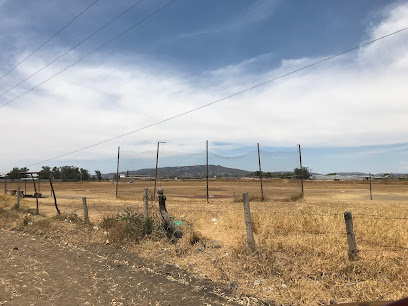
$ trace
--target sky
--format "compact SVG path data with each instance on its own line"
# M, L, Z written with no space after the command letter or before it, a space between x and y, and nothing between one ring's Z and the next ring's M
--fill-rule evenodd
M237 95L241 91L395 31L408 27L408 5L407 1L345 0L322 1L266 0L218 0L196 1L181 0L121 1L99 0L50 41L10 73L5 74L95 1L0 0L0 126L2 141L0 153L0 173L6 173L14 167L28 166L33 171L44 166L78 165L92 171L113 172L116 168L117 146L125 155L138 157L143 152L155 152L157 141L166 141L162 148L168 152L201 153L205 150L205 141L209 140L211 153L229 157L255 152L257 142L269 158L270 168L282 170L281 160L275 160L268 152L287 152L288 159L295 161L296 145L302 144L303 164L320 173L347 171L378 172L408 172L407 138L408 90L408 30L320 64ZM212 105L153 126L148 126L218 100ZM135 6L82 43L79 43L132 6ZM154 167L150 161L144 164L139 162L134 167ZM249 162L242 161L242 168L249 168ZM135 26L116 39L112 40L131 26ZM179 165L186 161L180 153ZM90 147L69 155L64 154ZM126 134L112 141L105 141ZM58 58L76 45L74 49Z

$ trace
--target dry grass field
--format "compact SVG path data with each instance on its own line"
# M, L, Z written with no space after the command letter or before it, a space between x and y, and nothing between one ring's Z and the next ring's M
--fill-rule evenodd
M252 180L210 180L211 203L206 203L205 181L179 181L159 181L167 197L167 207L170 215L183 222L184 237L175 244L165 239L145 239L138 243L126 243L122 247L137 253L145 258L170 262L205 278L237 287L237 292L256 296L271 303L293 305L305 304L312 305L327 304L332 300L343 302L394 300L408 294L408 182L373 182L373 200L370 200L368 182L327 182L305 181L305 198L297 199L300 189L298 182L282 180L268 180L264 182L266 202L260 202L259 182ZM55 190L60 210L67 215L75 214L82 216L82 197L87 197L91 221L95 226L108 216L122 212L127 207L142 207L143 187L153 191L153 181L135 181L134 185L122 181L119 185L119 198L114 197L116 185L109 182L55 183ZM249 192L256 246L256 252L250 253L247 248L243 208L241 198L242 192ZM348 260L344 216L345 210L353 213L354 228L360 260L352 262ZM101 242L118 243L113 235L100 228L91 232L87 239ZM56 214L51 197L40 200L40 214L51 217ZM26 198L22 201L24 207L35 207L35 199ZM42 182L41 191L44 196L50 196L49 186ZM27 193L32 192L32 183L27 182ZM15 200L4 196L8 206ZM152 208L157 215L157 204L152 203ZM15 185L9 184L7 189L15 189Z

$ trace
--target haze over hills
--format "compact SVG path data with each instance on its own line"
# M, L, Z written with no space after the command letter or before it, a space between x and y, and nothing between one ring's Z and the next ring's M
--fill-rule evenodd
M195 178L199 177L202 178L206 177L206 165L196 165L194 166L167 167L158 168L158 176L160 177L175 178L173 177L188 178ZM217 165L209 165L209 177L244 177L249 175L254 172L239 169L229 168ZM145 169L122 171L120 173L125 175L128 171L129 176L137 176L154 177L155 173L155 168L147 168ZM115 173L102 174L104 178L112 178Z
M195 165L193 166L165 167L158 168L158 176L165 178L206 178L206 165ZM240 169L224 167L219 165L209 165L209 177L245 177L250 176L255 172ZM130 177L136 177L134 176L149 178L154 178L155 174L155 168L143 168L145 169L123 171L119 171L121 175L126 174ZM359 172L337 172L335 175L340 176L365 176L369 173ZM116 173L106 173L101 175L105 178L113 178ZM406 176L406 174L400 173L392 173L393 176L399 177ZM384 176L386 173L377 173L379 174L370 173L373 175L380 176ZM272 173L289 173L286 171L276 171ZM328 175L313 172L312 175ZM334 175L334 173L330 174Z

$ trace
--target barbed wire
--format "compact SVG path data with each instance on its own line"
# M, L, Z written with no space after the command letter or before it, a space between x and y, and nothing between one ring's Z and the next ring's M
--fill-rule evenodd
M408 217L390 217L386 216L382 217L383 216L369 215L356 215L352 217L354 218L361 219L383 219L400 220L408 220Z
M408 250L408 247L392 246L380 246L380 247L384 249L363 249L357 251L362 252L380 252L387 251L385 249L392 249L388 251L401 250Z
M290 230L286 232L281 231L277 232L274 233L281 234L289 234L293 232L296 233L308 234L313 235L325 235L330 234L341 235L345 235L348 233L344 232L313 232L309 232L301 230Z

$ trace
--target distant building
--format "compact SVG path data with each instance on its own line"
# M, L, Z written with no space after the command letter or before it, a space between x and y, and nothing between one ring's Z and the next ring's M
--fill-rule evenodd
M356 175L328 175L314 174L311 176L311 180L328 181L345 181L362 180Z

